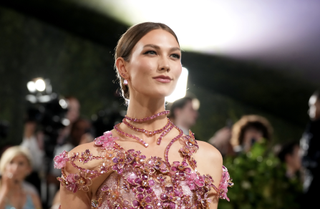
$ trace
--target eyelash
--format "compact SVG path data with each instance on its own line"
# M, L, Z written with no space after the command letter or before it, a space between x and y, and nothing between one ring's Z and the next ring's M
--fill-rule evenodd
M152 50L149 50L147 51L143 54L148 54L152 53L153 54L158 54L156 52Z
M152 53L153 54L158 54L156 52L152 50L149 50L147 51L143 54L148 54ZM177 59L180 59L180 55L178 54L172 54L170 55Z
M173 54L170 56L174 56L174 58L179 59L180 59L180 55L178 54Z

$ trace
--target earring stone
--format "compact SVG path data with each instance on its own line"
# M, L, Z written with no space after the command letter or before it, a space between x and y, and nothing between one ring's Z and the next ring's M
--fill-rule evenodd
M128 83L129 82L125 79L123 82L124 85L127 85Z

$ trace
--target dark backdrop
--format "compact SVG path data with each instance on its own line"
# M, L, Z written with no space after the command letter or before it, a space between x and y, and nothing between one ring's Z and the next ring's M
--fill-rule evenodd
M64 17L58 20L53 16L48 17L44 6L41 14L38 14L44 1L39 1L39 7L37 11L25 9L5 3L0 8L0 120L9 120L11 127L8 139L0 141L2 145L9 141L14 144L20 143L22 135L23 119L26 109L25 97L27 93L26 83L31 79L39 76L50 79L53 87L53 91L65 96L73 95L79 99L81 104L81 113L88 118L102 109L110 108L116 100L125 109L122 99L113 97L118 86L114 81L115 75L113 67L113 50L120 35L127 27L110 19L79 12L85 10L83 8L65 11L68 6L55 10ZM296 140L301 136L303 128L307 121L307 100L317 85L299 79L299 75L283 74L276 70L268 68L253 62L242 62L230 59L189 52L183 52L182 62L184 66L188 68L190 73L188 87L189 91L197 95L201 103L199 121L193 129L200 140L208 140L216 130L224 126L227 119L237 120L244 114L260 114L267 117L273 124L275 131L275 139L279 141ZM81 17L87 19L83 24L73 24L75 20L79 23ZM103 29L102 25L110 27ZM38 1L33 1L35 5ZM50 7L50 11L55 9Z

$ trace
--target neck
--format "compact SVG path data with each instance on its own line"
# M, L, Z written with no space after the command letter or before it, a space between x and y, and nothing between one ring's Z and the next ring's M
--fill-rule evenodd
M127 113L128 116L134 118L144 118L163 111L165 110L165 103L164 98L159 99L151 98L140 98L134 99L136 98L131 98L128 106Z
M125 123L121 123L119 127L124 133L130 134L138 137L140 139L135 139L142 143L153 144L157 143L160 134L165 130L162 128L166 127L165 129L169 128L168 120L166 114L157 116L152 119L147 119L142 122L135 122L127 119L127 126ZM165 111L164 98L160 99L151 98L145 99L144 98L136 99L131 98L128 106L127 115L129 118L136 119L141 119L150 118L150 116L154 116L155 114L160 113ZM157 133L159 134L146 136L142 131L133 130L134 128L139 129L143 129L147 130L151 132L157 130L161 132ZM131 129L128 124L132 125Z

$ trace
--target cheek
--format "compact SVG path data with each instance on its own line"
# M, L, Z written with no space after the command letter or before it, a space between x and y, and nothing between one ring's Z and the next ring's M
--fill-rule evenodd
M180 77L180 76L182 72L182 67L181 62L179 65L178 63L177 69L175 71L175 75L177 78Z
M7 172L11 170L11 167L9 163L7 166L6 165L4 171Z
M130 78L132 82L135 82L137 80L145 79L143 78L148 75L153 68L152 65L152 63L146 61L142 61L139 63L135 64L131 66L130 71ZM140 82L142 81L137 81Z

